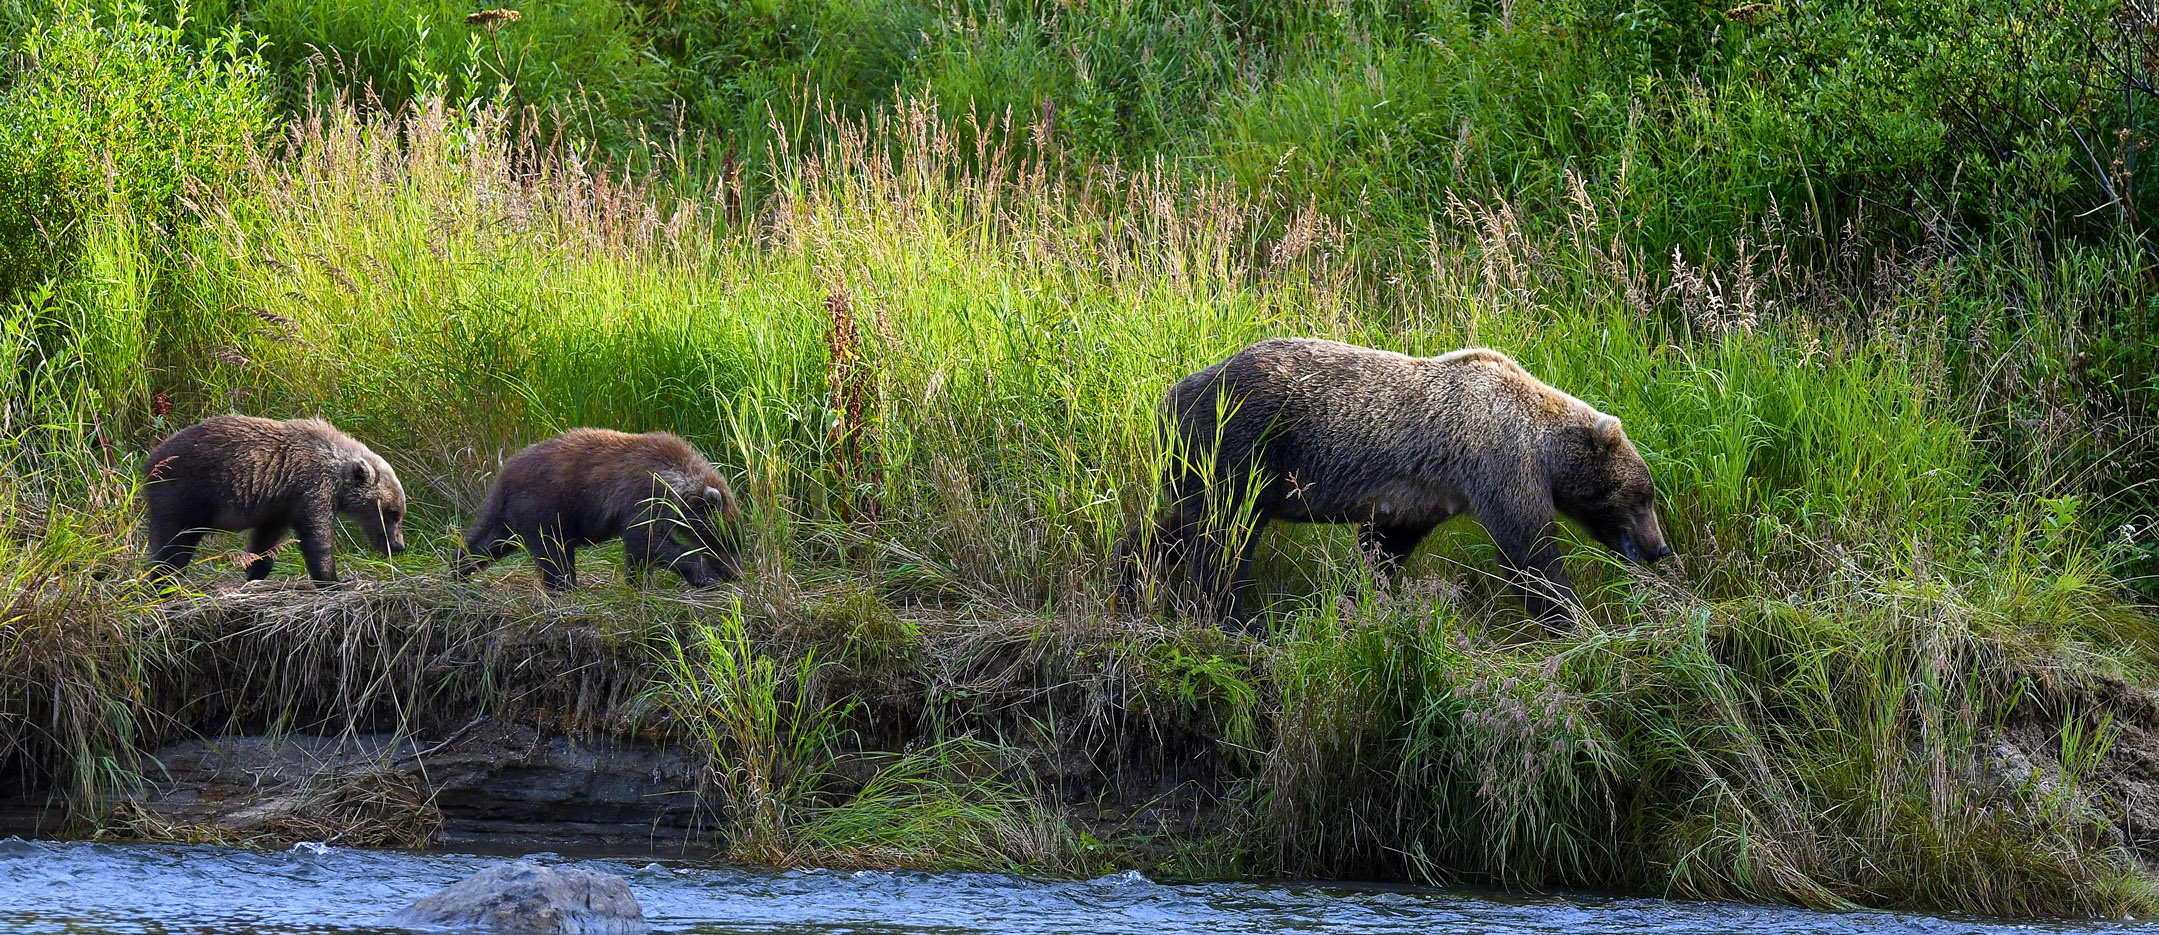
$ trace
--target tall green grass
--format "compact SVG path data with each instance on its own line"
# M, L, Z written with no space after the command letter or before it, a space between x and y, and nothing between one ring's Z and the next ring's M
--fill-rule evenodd
M547 142L690 196L738 221L784 190L798 153L844 145L841 128L866 118L905 123L910 100L931 102L955 124L1020 122L1031 133L991 148L962 128L946 156L980 174L995 155L1038 161L1058 176L1141 167L1186 188L1234 182L1247 224L1314 225L1329 259L1369 283L1399 279L1431 250L1436 220L1501 206L1524 244L1585 237L1578 194L1593 200L1599 249L1626 262L1634 302L1685 333L1716 326L1692 312L1724 307L1726 287L1807 310L1817 325L1865 334L1922 295L1936 310L1944 389L1975 409L1969 421L2011 490L2073 496L2123 534L2107 564L2134 584L2159 587L2159 541L2138 532L2159 502L2141 479L2156 468L2159 312L2143 282L2149 165L2132 145L2150 122L2134 72L2148 41L2114 27L2104 4L2035 8L2024 0L1963 0L1943 7L1847 0L1789 10L1688 2L1460 2L1101 4L806 0L622 5L606 0L524 7L518 22L471 27L450 7L377 8L325 0L159 9L199 43L231 26L252 30L286 103L374 92L392 112L428 90L458 102L502 99L553 114L534 124Z
M205 311L238 335L201 389L261 412L324 412L408 465L423 517L452 522L472 509L494 459L536 437L586 423L683 432L759 494L755 508L787 519L773 554L834 561L914 591L1026 607L1099 597L1106 546L1146 507L1154 404L1174 379L1270 333L1315 334L1429 354L1476 343L1507 349L1538 375L1625 419L1659 475L1683 572L1717 597L1759 593L1764 575L1821 568L1842 550L1879 564L1982 536L2048 505L2006 503L1984 494L1996 470L1974 445L1923 311L1890 305L1878 334L1852 336L1758 295L1727 311L1760 323L1689 335L1639 303L1653 285L1629 256L1602 247L1607 219L1585 194L1579 241L1534 246L1505 205L1465 209L1459 230L1438 231L1391 301L1375 301L1331 263L1315 220L1272 226L1235 191L1147 176L1067 183L1027 160L977 170L951 156L963 134L927 105L895 120L834 130L839 142L788 167L763 225L733 225L701 202L669 200L563 163L528 181L501 133L430 110L397 127L345 118L304 124L297 148L236 213L204 265L220 269ZM1321 532L1278 536L1298 559L1341 539ZM868 408L849 412L849 386L868 389Z
M200 202L214 197L246 165L270 119L263 69L241 32L217 33L202 50L182 44L179 30L147 20L139 7L124 5L105 20L87 3L64 2L41 10L42 18L5 44L10 64L0 84L0 222L0 303L9 303L57 277L66 282L87 237L153 233L186 222ZM134 225L100 225L99 216L117 212ZM116 271L101 270L84 277L95 282Z
M783 865L854 865L1001 870L1058 868L1069 856L1065 833L1023 783L1007 777L1016 758L994 744L964 736L942 739L906 753L865 755L868 776L849 782L842 776L844 726L860 702L817 700L830 696L818 683L826 666L809 650L788 666L759 650L738 603L711 626L701 626L683 639L667 638L652 697L688 728L706 762L710 798L722 818L727 853L731 858Z

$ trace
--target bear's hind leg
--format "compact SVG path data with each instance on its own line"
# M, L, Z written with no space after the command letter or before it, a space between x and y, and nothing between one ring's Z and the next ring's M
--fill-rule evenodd
M192 560L195 550L207 531L203 528L184 526L177 522L154 519L150 527L149 540L152 555L150 573L152 582L161 584L175 578Z
M453 573L460 578L468 577L519 548L519 544L499 518L484 517L459 543Z
M274 552L283 540L288 529L286 523L273 521L257 526L251 531L248 546L249 560L245 570L249 581L256 581L266 579L274 567Z

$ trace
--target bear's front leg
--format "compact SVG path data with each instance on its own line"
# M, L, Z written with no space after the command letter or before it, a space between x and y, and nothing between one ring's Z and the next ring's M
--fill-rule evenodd
M1512 588L1517 592L1529 616L1550 630L1561 631L1571 629L1577 621L1575 610L1581 606L1564 570L1555 512L1548 498L1522 497L1526 502L1506 502L1496 498L1480 504L1475 514L1492 538L1501 565Z
M312 506L309 515L296 517L293 526L305 564L318 589L334 588L339 584L334 561L334 512L326 501Z
M1498 544L1500 561L1529 616L1548 629L1556 631L1571 630L1578 621L1577 614L1580 604L1563 566L1561 551L1553 538L1545 536L1532 543Z
M643 570L650 567L664 567L680 575L694 588L702 589L714 587L720 583L717 576L711 572L704 551L688 548L673 536L678 525L665 519L632 525L624 532L625 556L631 572L641 580Z
M1251 567L1264 519L1249 526L1228 526L1211 530L1197 537L1192 557L1191 575L1198 581L1203 615L1213 618L1225 628L1261 637L1266 635L1258 614L1250 609L1247 592L1251 590Z

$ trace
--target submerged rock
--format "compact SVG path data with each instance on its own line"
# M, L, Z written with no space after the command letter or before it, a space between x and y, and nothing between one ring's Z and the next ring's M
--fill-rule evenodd
M513 861L492 866L460 882L421 899L386 919L387 924L406 927L443 927L538 935L632 935L646 931L641 906L621 876L584 870L551 868L528 861Z

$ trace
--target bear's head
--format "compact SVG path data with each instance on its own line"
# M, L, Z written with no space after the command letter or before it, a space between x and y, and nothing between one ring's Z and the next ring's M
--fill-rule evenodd
M1655 488L1647 465L1623 432L1618 418L1600 413L1586 424L1571 426L1559 436L1561 449L1554 465L1553 496L1557 509L1593 534L1607 546L1635 563L1650 564L1670 554L1655 507Z
M715 475L710 477L697 497L690 524L693 534L704 549L708 565L721 581L733 581L741 576L740 554L742 546L742 514L730 488L725 481Z
M368 450L362 450L342 465L343 476L338 499L338 511L358 525L374 549L386 555L397 555L407 548L401 528L407 505L405 494L394 470L384 459Z

